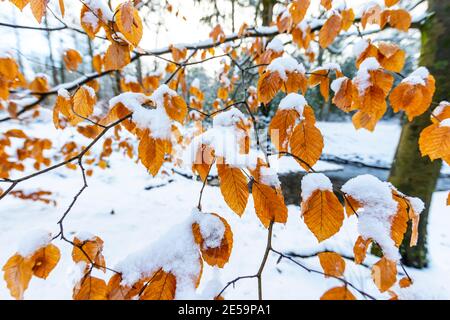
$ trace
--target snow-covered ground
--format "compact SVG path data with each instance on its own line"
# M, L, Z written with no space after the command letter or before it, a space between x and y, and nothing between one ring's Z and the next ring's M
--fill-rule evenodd
M88 231L104 239L104 253L108 267L113 267L128 255L155 242L173 226L182 222L189 217L198 200L201 183L176 175L170 177L173 181L163 186L145 190L149 186L164 183L164 178L153 179L141 165L117 152L110 159L111 167L106 170L95 170L94 175L88 178L89 186L81 196L65 221L66 236L81 231ZM81 172L63 168L24 182L18 188L27 190L39 188L52 191L56 206L21 200L8 196L0 203L0 265L4 265L6 261L17 249L21 239L33 230L44 229L56 233L58 229L56 223L82 185ZM217 270L206 265L198 292L202 292L209 280L218 278L224 285L238 276L255 274L258 268L265 248L267 232L256 217L251 196L246 210L241 218L231 211L225 203L218 187L206 186L203 197L203 210L219 214L229 222L234 234L234 245L229 263L222 269ZM415 282L411 288L394 290L406 298L450 298L450 289L446 280L450 271L450 209L444 205L448 193L435 192L429 222L430 267L425 270L408 270ZM386 161L392 156L399 132L399 125L390 123L381 123L375 133L351 132L351 124L341 123L320 123L320 127L325 136L325 152L341 157L355 155L367 159ZM318 299L327 288L340 284L335 280L308 273L291 262L283 259L277 264L278 257L271 253L263 277L263 297L269 299ZM299 206L289 206L288 223L274 227L273 247L279 251L306 254L325 248L350 255L357 236L355 215L346 219L340 233L320 245L301 219ZM78 271L71 259L71 246L56 239L55 244L61 249L62 255L61 261L46 281L34 277L24 296L29 299L70 299ZM387 294L379 294L370 277L370 269L347 262L345 277L359 288L379 298L389 298ZM224 295L226 299L257 299L257 284L255 279L240 280L235 287L230 286ZM27 132L39 136L50 136L59 143L67 142L67 133L59 131L55 133L47 123L29 125ZM310 268L321 270L317 258L299 259ZM4 281L0 281L0 299L11 298ZM367 263L373 263L376 259L368 256ZM294 164L286 162L281 167ZM98 275L109 278L110 274ZM345 134L353 136L344 138Z

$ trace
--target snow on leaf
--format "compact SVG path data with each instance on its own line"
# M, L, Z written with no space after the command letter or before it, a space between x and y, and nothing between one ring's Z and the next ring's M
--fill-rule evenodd
M214 213L202 213L198 212L196 222L192 224L192 230L195 242L198 244L203 258L205 262L212 266L217 266L221 269L229 260L233 245L233 234L229 225L225 219Z

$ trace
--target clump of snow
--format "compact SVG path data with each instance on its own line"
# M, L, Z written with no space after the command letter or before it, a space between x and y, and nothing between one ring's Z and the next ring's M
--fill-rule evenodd
M414 197L409 197L409 196L405 198L410 202L410 203L413 209L416 214L420 214L425 208L425 204L424 203L420 198Z
M353 50L353 52L356 57L358 57L366 50L369 45L369 44L368 40L364 39L361 39L354 43Z
M204 240L203 246L206 248L216 248L220 246L225 233L225 227L223 223L219 217L215 215L206 213L202 213L195 209L194 208L193 214L195 221L199 226L201 235Z
M30 232L24 237L20 243L17 251L21 256L26 257L30 256L36 251L41 248L47 246L51 241L51 233L45 230L39 229Z
M278 53L283 52L284 48L282 47L284 47L283 43L279 38L275 37L269 42L266 49L269 50L269 49L273 51Z
M335 93L339 91L341 87L343 82L347 79L349 78L345 77L341 77L332 81L332 82L330 86L333 91Z
M443 113L446 108L450 108L450 103L447 101L441 101L437 107L433 110L432 115L436 117L437 117Z
M351 179L344 184L341 189L344 193L350 196L361 204L363 209L358 212L358 230L361 236L365 239L371 239L377 243L382 249L385 256L389 259L394 261L398 261L399 257L398 249L390 235L391 231L392 218L394 217L397 211L397 202L393 199L391 186L389 183L380 181L379 179L369 174L364 174Z
M94 239L95 237L95 235L87 231L80 231L76 233L75 237L82 242L88 241Z
M278 178L277 172L273 169L271 167L261 166L260 169L260 183L273 187L280 187L280 182Z
M413 72L407 77L402 80L403 83L407 83L415 85L417 84L425 86L426 85L426 81L429 75L429 70L425 67L419 67L418 69Z
M241 121L245 121L245 117L244 115L239 109L235 108L229 108L231 109L218 113L213 119L213 126L216 127L227 127L232 126L236 124Z
M302 188L301 195L302 201L306 201L316 190L327 191L333 191L332 183L328 177L322 173L309 173L302 178L301 183L301 190Z
M71 99L70 98L70 94L69 91L63 88L59 88L57 92L58 96L60 96L66 99L67 100Z
M224 157L225 163L237 168L248 168L255 169L258 157L255 151L250 150L249 154L242 154L240 151L240 146L243 140L247 135L245 131L237 127L236 124L241 123L246 123L247 120L242 112L235 108L231 108L216 115L213 119L213 127L193 139L186 151L183 158L186 164L195 164L197 152L202 145L210 145L214 150L215 157Z
M82 86L82 87L87 90L89 94L92 97L90 98L95 98L96 94L95 95L95 91L91 86L85 85Z
M278 109L281 110L295 110L300 114L298 115L302 116L304 107L307 105L307 102L303 95L302 95L295 93L289 93L288 95L283 98L280 102Z
M195 208L191 215L183 222L173 227L157 241L146 248L130 255L117 265L116 270L122 273L122 283L126 285L132 285L141 278L150 276L155 272L161 268L166 272L171 273L177 278L175 299L190 299L196 296L195 289L195 283L198 276L201 271L199 247L195 241L192 230L192 224L198 222L202 236L205 240L205 245L211 248L219 246L225 231L224 225L217 216L206 213L201 213Z
M93 30L97 29L99 22L99 20L95 14L94 16L94 13L90 11L86 11L83 15L82 18L82 22L91 26Z
M137 83L138 81L136 77L128 74L126 75L125 76L124 81L126 84L133 83Z
M374 57L370 57L370 58L365 59L361 64L356 76L355 77L353 82L357 87L360 94L361 96L365 91L371 84L370 79L370 75L369 71L376 70L380 68L380 64L379 63Z
M121 94L109 100L109 107L111 108L116 104L121 103L133 112L132 118L134 123L141 129L149 129L153 138L170 139L171 129L171 121L166 112L164 106L164 94L168 94L172 96L176 95L176 92L172 90L165 85L161 85L150 97L142 93L126 92ZM143 106L143 104L148 102L153 101L157 107L153 109L150 109Z
M280 57L273 60L268 66L266 70L272 72L277 72L283 80L286 80L287 78L286 72L294 72L305 73L305 69L303 65L304 64L299 63L293 58L289 56L283 56L285 57Z
M312 72L323 71L321 70L326 70L330 71L331 70L335 70L341 72L341 68L339 64L335 63L327 63L323 65L314 69Z
M446 118L448 119L445 119L441 121L440 120L439 126L442 127L450 127L450 118Z
M95 12L98 10L102 13L102 17L111 22L114 18L114 14L108 5L108 2L103 0L85 0L83 5L85 5Z

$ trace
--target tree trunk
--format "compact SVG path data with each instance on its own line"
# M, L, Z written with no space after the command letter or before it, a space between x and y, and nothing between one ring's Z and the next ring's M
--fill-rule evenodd
M441 161L430 161L428 157L422 157L419 150L418 143L420 132L431 123L430 118L431 107L428 112L416 118L411 122L404 122L400 139L390 174L389 181L402 192L422 199L426 207L420 218L418 244L414 247L409 247L410 232L410 225L401 248L402 260L406 265L419 268L427 267L427 222L432 195L435 189L441 166ZM448 75L450 55L450 13L450 1L429 0L429 11L435 14L422 26L420 65L427 67L436 79L436 91L433 99L436 103L449 97L445 96L450 92L450 83L447 79Z
M276 2L275 0L262 0L263 9L262 12L262 24L265 26L269 26L272 21L273 15L273 8Z
M50 63L52 70L52 76L53 84L54 86L58 85L58 73L53 55L53 48L51 38L51 32L49 31L47 31L47 36L49 51L49 57ZM49 27L48 22L47 15L45 15L44 20L46 29L47 28Z

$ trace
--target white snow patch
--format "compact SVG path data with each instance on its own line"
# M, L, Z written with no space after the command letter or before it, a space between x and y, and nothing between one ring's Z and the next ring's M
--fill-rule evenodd
M285 57L280 57L273 60L268 66L266 70L272 72L277 72L283 80L286 80L287 78L286 72L294 72L296 71L303 74L305 73L305 69L303 65L304 64L299 63L293 58L289 56L283 56Z
M17 251L22 257L27 257L31 255L40 248L44 247L50 243L51 239L51 233L45 230L40 229L29 232L26 235L20 243Z
M326 191L333 191L332 183L328 177L322 173L309 173L302 178L301 183L301 190L302 188L301 195L302 201L307 201L310 196L317 190Z
M295 93L290 93L284 97L280 102L278 109L281 110L295 110L300 114L298 115L302 116L304 108L307 104L307 102L303 95L302 95Z
M372 175L364 174L351 179L344 184L341 189L345 193L362 204L363 210L358 210L358 231L364 239L373 239L382 249L385 256L389 259L394 261L398 261L399 257L398 249L390 236L391 232L391 222L397 211L397 202L393 199L391 186L389 183L381 181Z

